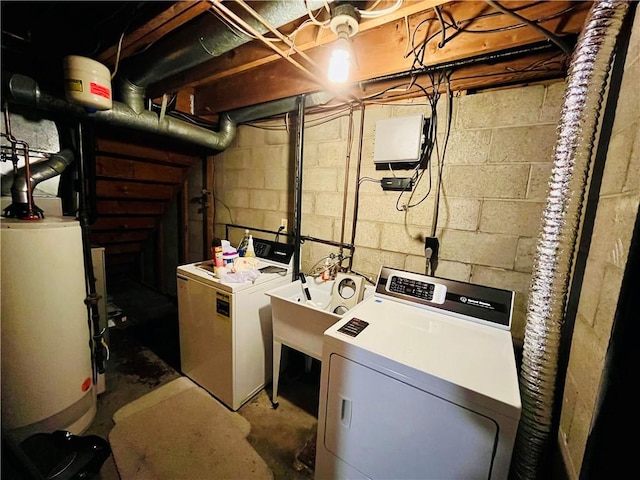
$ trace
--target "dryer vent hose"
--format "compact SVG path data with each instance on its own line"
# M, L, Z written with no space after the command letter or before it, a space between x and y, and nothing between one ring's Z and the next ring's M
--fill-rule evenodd
M624 1L595 1L592 7L571 59L554 156L550 188L543 217L541 232L538 239L534 268L529 294L520 382L523 409L516 439L512 465L512 476L521 479L540 478L551 432L559 350L571 269L576 245L582 206L585 194L600 113L616 42L629 4Z

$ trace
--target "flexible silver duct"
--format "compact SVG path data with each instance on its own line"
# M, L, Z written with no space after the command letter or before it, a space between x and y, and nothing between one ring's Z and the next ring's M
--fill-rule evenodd
M57 153L51 155L49 159L30 165L31 188L34 189L37 184L61 174L74 160L74 155L72 150L68 149L64 149ZM29 182L27 182L25 167L19 169L14 177L6 179L6 183L3 176L2 194L5 195L7 184L11 183L10 189L13 203L26 204L28 201L28 194Z
M628 5L626 1L598 1L593 4L571 60L559 127L549 192L543 217L543 224L538 242L529 296L522 365L520 375L520 385L523 409L513 455L512 472L517 479L538 479L550 437L561 334L570 276L576 244L582 207L601 108L615 45Z

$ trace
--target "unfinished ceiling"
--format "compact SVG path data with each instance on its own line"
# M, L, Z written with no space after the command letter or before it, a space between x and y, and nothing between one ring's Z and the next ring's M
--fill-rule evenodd
M440 0L404 1L391 0L351 2L361 15L357 34L351 38L358 66L346 86L339 90L327 82L325 72L332 43L337 38L328 26L332 11L339 2L300 0L244 2L212 0L192 2L3 2L2 22L3 40L3 72L31 74L30 70L38 82L62 80L61 58L69 53L89 56L107 65L112 72L151 58L155 61L172 62L169 48L190 35L206 54L205 60L164 78L147 79L146 94L157 101L166 93L170 108L215 121L219 113L310 92L329 91L339 101L346 99L373 101L422 95L436 84L443 90L445 74L453 91L467 91L544 81L564 77L569 57L592 2L562 1L471 1L449 2ZM276 15L277 19L287 19L286 24L263 20L274 16L268 11L275 6L288 11L295 20L288 21L287 15ZM66 29L59 23L65 16L68 20Z

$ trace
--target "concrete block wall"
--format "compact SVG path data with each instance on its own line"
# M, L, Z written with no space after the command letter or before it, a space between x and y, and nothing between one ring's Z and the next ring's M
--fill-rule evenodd
M527 297L539 228L548 186L565 83L546 84L480 93L454 98L450 137L444 161L442 193L436 231L441 244L438 276L514 290L517 294L513 334L515 341L523 340ZM559 442L568 478L578 479L601 380L601 375L640 198L640 101L636 84L640 74L640 9L636 18L605 169L591 246L578 308L561 411ZM295 125L283 121L267 123L260 128L241 126L233 146L215 157L216 233L223 235L225 222L276 230L282 217L292 225ZM423 102L366 107L360 192L353 269L374 278L381 264L423 273L425 266L422 237L431 231L434 202L432 194L415 208L405 211L396 207L422 198L428 189L427 173L411 198L382 190L376 181L390 173L374 169L373 160L376 119L430 112ZM348 146L348 117L322 121L321 116L307 116L304 147L302 235L350 242L353 212L355 163L358 157L357 138ZM303 271L307 272L335 248L312 242L303 244ZM345 157L350 153L351 164L344 233L342 223ZM437 109L441 127L447 114L442 100ZM354 133L358 134L360 113L354 113ZM238 242L241 232L231 232L231 239ZM440 147L444 139L442 126L438 135Z
M595 222L574 329L560 421L559 439L569 479L578 479L599 390L603 368L631 239L640 201L640 98L637 91L637 80L640 75L640 10L637 10L624 70L624 74L603 175Z
M442 173L442 192L435 232L440 241L439 263L435 275L517 291L513 335L518 341L523 339L526 301L536 239L541 220L565 83L556 83L493 91L454 98L450 133ZM430 117L430 109L423 100L366 107L364 119L364 136L361 160L361 181L357 217L353 269L375 280L381 265L425 273L424 237L431 235L438 159L432 157L432 169L426 169L412 195L382 190L378 180L388 176L411 176L409 171L376 170L373 160L377 119L420 114ZM295 152L295 124L288 126L284 120L255 127L241 126L233 146L215 157L216 199L216 232L223 235L225 222L276 231L283 217L293 224L293 164ZM353 113L353 142L348 146L350 120L348 115L332 119L324 115L308 115L305 119L302 219L301 234L323 239L351 242L360 111ZM338 248L307 241L302 248L303 271L308 272L329 253L338 253ZM442 98L438 104L438 148L443 151L447 103ZM350 165L344 231L342 223L346 155L350 157Z

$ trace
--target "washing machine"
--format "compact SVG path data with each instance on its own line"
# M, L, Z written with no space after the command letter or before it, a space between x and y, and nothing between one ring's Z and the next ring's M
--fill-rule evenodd
M382 267L379 273L374 295L361 302L324 332L315 472L315 479L507 479L521 408L514 349L510 331L514 298L514 292Z
M180 354L182 372L232 410L236 410L272 380L272 325L270 301L266 291L292 281L292 261L294 246L262 239L254 239L254 248L258 261L259 277L241 282L224 282L215 276L211 260L177 266L177 275Z

